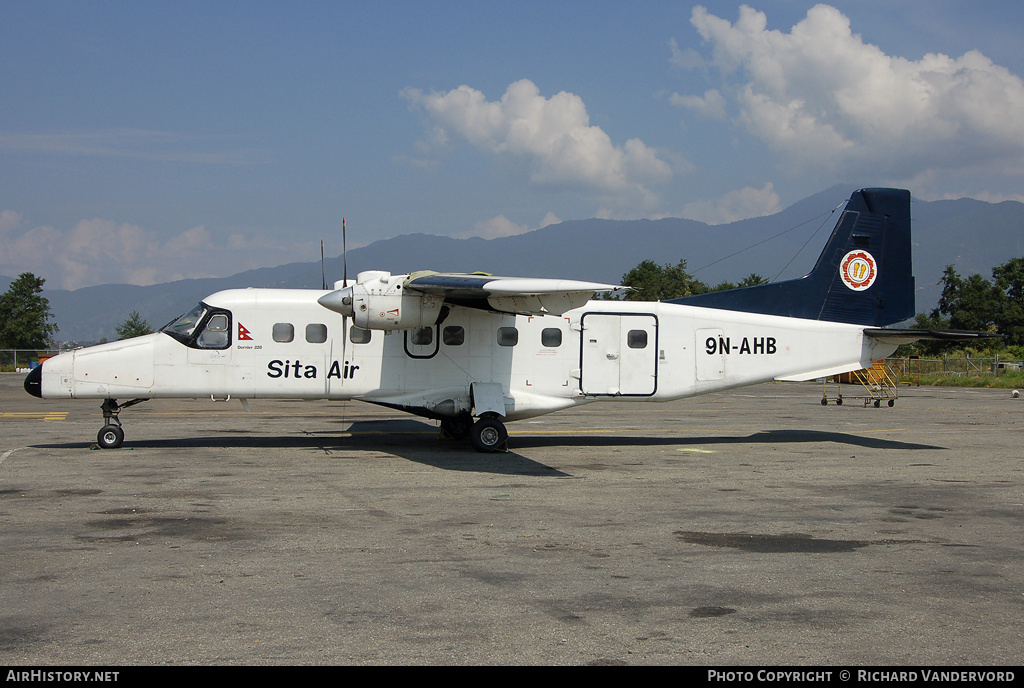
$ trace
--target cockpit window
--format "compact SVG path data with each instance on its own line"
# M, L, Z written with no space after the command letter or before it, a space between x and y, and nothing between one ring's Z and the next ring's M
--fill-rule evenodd
M215 313L209 317L201 333L196 339L197 347L205 349L219 349L227 347L229 343L229 335L228 331L229 323L228 316L224 313Z
M183 337L190 338L193 332L207 310L205 304L199 303L194 308L171 323L164 327L162 331L180 340Z
M231 317L228 311L210 309L207 305L201 303L161 330L181 343L192 348L209 349L224 349L230 345L230 337Z

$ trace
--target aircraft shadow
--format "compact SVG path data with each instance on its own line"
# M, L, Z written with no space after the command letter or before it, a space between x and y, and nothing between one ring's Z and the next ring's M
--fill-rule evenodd
M945 450L945 447L828 431L790 429L761 431L744 436L712 436L664 437L628 435L540 435L516 434L510 438L510 451L506 453L482 454L473 450L468 441L440 440L438 427L416 419L390 419L354 422L345 430L304 431L301 435L281 436L245 433L239 430L225 430L223 434L162 439L127 440L121 451L135 449L241 448L319 450L328 455L334 450L384 452L424 465L444 470L532 476L569 477L569 474L519 454L515 451L532 448L697 446L720 445L812 443L829 442L876 449L899 450ZM82 449L94 446L87 442L32 445L38 448L55 449Z
M623 435L540 436L518 435L513 438L515 447L572 446L648 446L734 444L771 444L829 442L869 448L900 450L943 450L948 448L940 446L905 442L875 437L868 437L832 431L802 430L785 429L760 431L746 436L708 436L662 437Z
M243 430L226 430L220 435L199 435L162 439L126 439L121 449L104 451L129 451L133 449L230 449L234 448L319 450L328 455L334 450L384 452L421 464L445 470L517 475L569 477L569 474L513 452L488 454L477 453L467 441L440 440L438 427L413 419L386 420L355 422L346 430L303 431L301 435L282 436L250 433ZM90 441L31 445L43 449L87 449L96 445Z

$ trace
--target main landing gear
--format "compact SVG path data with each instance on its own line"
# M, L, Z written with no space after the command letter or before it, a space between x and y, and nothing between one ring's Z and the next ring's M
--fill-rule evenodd
M473 446L478 452L488 452L508 451L507 444L508 434L507 430L496 414L486 414L473 424L470 434L470 439Z
M495 413L485 413L476 423L468 413L452 418L441 419L441 437L457 440L463 440L468 438L476 451L486 453L508 451L507 445L508 433L504 424Z
M104 425L97 435L97 447L104 449L117 448L122 445L124 438L124 432L118 415L121 410L148 400L149 399L134 399L124 404L118 404L116 399L109 398L104 400L101 407L104 417Z

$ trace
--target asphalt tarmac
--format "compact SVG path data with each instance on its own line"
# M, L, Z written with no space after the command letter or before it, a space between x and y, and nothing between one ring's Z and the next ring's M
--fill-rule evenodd
M903 388L894 408L820 404L821 384L776 383L667 404L604 403L510 425L510 453L481 456L462 443L438 440L435 424L359 403L254 401L248 414L239 403L202 400L152 401L122 412L126 441L120 450L92 449L102 421L98 401L40 401L22 392L23 374L0 374L0 665L506 664L605 665L1017 665L1024 647L1024 477L1022 463L1024 401L1003 390Z

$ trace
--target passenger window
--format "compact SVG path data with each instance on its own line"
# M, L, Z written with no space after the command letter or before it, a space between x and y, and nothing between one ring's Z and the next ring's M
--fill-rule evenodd
M229 324L229 320L227 314L219 313L210 317L210 318L197 340L197 344L199 348L208 349L222 349L227 347L229 343L229 336L228 332Z
M327 338L327 327L323 324L314 324L316 323L306 325L305 338L308 343L324 343Z
M272 335L273 341L281 343L287 343L293 341L294 337L294 328L292 324L288 323L277 323L273 325Z
M627 347L635 349L642 349L647 347L648 341L648 334L646 330L630 330L627 334Z
M465 340L465 329L461 326L448 326L443 328L442 335L442 340L445 345L450 346L459 346L463 344Z
M351 343L362 344L369 343L371 339L371 330L359 328L355 326L351 326L349 335Z
M542 346L547 347L560 347L562 340L562 331L557 328L546 328L542 330L541 336Z
M412 331L410 340L413 345L420 346L426 346L432 344L433 340L433 327L421 327Z
M518 330L514 327L500 327L497 332L497 340L499 345L510 347L515 346L518 342Z

